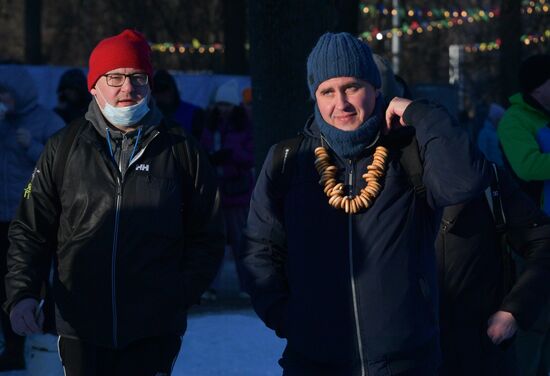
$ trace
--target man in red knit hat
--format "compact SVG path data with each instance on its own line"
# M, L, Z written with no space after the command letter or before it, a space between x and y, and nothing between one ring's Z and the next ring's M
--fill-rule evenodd
M84 118L77 120L50 139L23 194L17 215L9 230L11 245L8 252L7 299L4 308L9 312L13 330L22 336L42 331L43 316L39 302L41 281L46 278L51 256L55 261L53 281L56 308L56 325L60 335L59 350L66 375L169 375L181 345L181 336L186 328L186 312L199 298L215 276L223 255L224 237L219 207L219 195L214 172L192 138L180 130L169 126L151 98L152 72L149 46L141 33L125 29L121 34L102 40L92 52L89 61L88 88L94 97Z

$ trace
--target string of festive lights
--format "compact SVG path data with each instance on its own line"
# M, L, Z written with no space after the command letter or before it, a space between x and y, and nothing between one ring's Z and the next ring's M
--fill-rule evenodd
M205 54L224 53L224 45L220 43L207 44L203 44L197 39L193 37L191 43L174 43L170 42L156 43L150 43L151 50L156 52L167 53L192 54L196 53L201 54Z
M490 8L461 8L457 7L443 8L408 7L387 7L383 4L372 5L364 3L360 5L360 12L365 16L373 18L381 16L394 16L399 15L400 19L411 18L421 19L424 18L433 19L431 18L439 19L443 18L445 19L472 16L476 14L484 14L488 16L490 13L497 16L500 12L500 7ZM544 7L548 8L548 0L524 0L522 3L522 12L531 13L537 11L541 11Z
M450 28L454 26L459 26L464 24L484 21L486 22L498 16L499 12L490 12L480 11L476 14L463 16L463 14L453 18L435 21L415 21L403 23L399 28L394 28L383 30L381 30L376 27L373 28L360 34L360 38L369 42L376 40L380 41L386 38L390 39L395 35L401 37L406 34L409 35L416 33L420 34L424 32L430 32L436 29ZM542 6L527 7L525 13L530 15L534 13L546 13L550 12L550 7L547 3ZM547 0L539 0L543 1Z
M429 9L416 7L414 8L387 8L382 5L365 5L361 7L362 14L373 18L381 16L394 16L398 15L402 19L410 18L423 19L445 19L477 15L488 17L490 13L494 17L499 12L498 9L480 8L470 8L466 9L454 8L447 9L443 8L439 8Z
M363 13L373 17L380 15L393 15L398 14L402 17L415 17L421 19L402 23L400 27L383 30L375 27L360 34L360 38L369 42L376 40L389 39L396 35L401 38L405 34L410 36L415 33L420 34L438 29L450 28L464 24L484 21L487 22L500 15L499 7L490 9L474 8L461 9L456 7L427 9L418 7L410 8L397 8L386 7L382 4L374 5L362 5L361 9ZM174 43L170 42L150 43L152 51L164 53L195 54L208 54L223 53L225 48L222 43L204 44L194 37L190 43ZM531 15L535 13L546 13L550 12L549 0L541 0L535 1L522 1L523 6L521 10L523 14ZM498 49L497 41L479 44L476 49L481 51L481 45L484 45L484 50ZM522 42L527 44L539 42L534 34L532 38L528 36L522 37ZM439 19L434 21L421 20L422 17ZM475 45L471 45L471 51L476 50ZM545 38L544 34L539 38ZM546 41L550 38L546 35Z
M381 30L375 27L371 30L363 32L359 37L370 42L376 39L380 41L386 38L390 39L395 35L401 37L406 34L411 36L415 33L420 34L424 32L430 32L436 29L452 28L453 26L462 25L466 22L471 23L483 21L482 19L470 16L465 20L461 18L427 22L420 23L416 21L409 23L405 23L398 28L394 28L383 30ZM495 15L491 15L490 18L496 17Z
M485 52L489 52L499 50L501 45L501 39L497 39L491 42L462 45L464 46L464 51L468 53ZM522 35L520 38L521 42L527 46L535 45L539 43L544 43L550 40L550 29L548 29L542 34L534 34Z

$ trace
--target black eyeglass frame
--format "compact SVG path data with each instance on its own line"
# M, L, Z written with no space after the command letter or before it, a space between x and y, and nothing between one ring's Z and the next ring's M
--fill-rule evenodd
M106 78L106 82L108 86L115 87L119 87L123 86L126 81L127 78L129 78L132 85L138 87L143 87L147 85L149 81L149 76L145 73L134 73L130 74L116 73L108 73L108 74L101 75ZM112 78L112 76L124 76L124 78L120 84L118 85L113 85L110 81ZM137 82L138 77L144 77L145 79L145 83L141 83Z

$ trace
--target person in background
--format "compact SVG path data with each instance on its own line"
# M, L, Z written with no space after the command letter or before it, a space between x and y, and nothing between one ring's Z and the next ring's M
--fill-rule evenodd
M63 73L59 81L57 92L58 103L54 110L58 115L62 117L66 124L70 123L74 120L81 117L86 113L89 104L92 98L87 89L86 78L81 69L76 68L68 70Z
M519 75L520 91L509 98L511 104L500 121L497 131L506 161L517 178L522 189L537 203L541 205L544 212L550 216L550 59L550 55L546 54L532 56L523 61L520 66ZM519 330L516 343L518 361L518 365L525 376L546 375L550 372L550 299L539 304L545 304L545 308L534 326L528 331ZM519 270L522 265L518 263Z
M394 97L404 97L404 88L401 84L397 82L393 69L389 61L380 55L376 54L373 54L374 61L377 67L380 74L381 80L381 90L385 103L389 104Z
M157 105L165 117L165 118L176 122L190 134L194 136L196 140L200 140L201 134L204 128L205 114L204 110L199 107L180 99L180 94L174 78L167 70L161 69L156 71L154 78L154 85L152 93Z
M20 197L33 171L34 166L40 155L48 138L64 126L63 120L52 111L39 104L37 87L31 76L23 66L10 64L0 66L0 300L2 304L6 299L5 282L4 278L7 272L6 259L9 246L8 231L10 222L15 216ZM0 317L4 339L4 349L0 357L0 371L25 368L24 355L24 338L13 331L7 314L1 310Z
M208 110L206 126L201 137L201 144L209 154L211 163L216 167L220 184L221 200L225 221L227 236L227 243L231 248L235 261L243 248L242 233L246 220L250 198L254 183L253 167L254 163L252 131L250 120L245 109L241 103L242 99L238 84L235 80L229 80L218 87L215 94L213 106ZM204 298L215 299L215 282L213 287ZM237 273L240 281L241 297L245 296L240 278L241 272L237 263Z
M90 54L87 86L93 98L84 117L64 128L48 141L21 196L19 208L9 230L8 273L6 277L7 299L3 307L9 314L13 330L21 336L41 332L44 315L39 310L39 291L51 255L55 257L53 282L59 354L66 376L133 375L137 376L170 375L181 346L181 338L187 328L187 312L200 298L216 274L223 255L224 235L218 188L214 171L196 141L182 129L168 126L151 96L153 70L148 42L142 34L134 30L127 29L119 34L100 41Z
M253 115L252 111L253 105L253 98L252 89L251 87L247 87L242 90L242 105L245 109L248 117L252 124Z
M495 103L490 103L488 114L484 122L483 126L478 134L477 144L479 148L483 153L488 161L494 162L497 166L504 167L504 160L497 133L498 124L505 112L505 109L501 106Z
M440 327L443 356L443 363L440 376L522 376L524 368L516 367L515 343L510 343L519 328L529 330L543 311L545 301L550 298L550 220L530 198L522 191L505 169L495 167L495 174L490 187L476 198L463 203L445 208L436 244L440 292ZM526 267L519 273L515 272L511 251L524 260Z

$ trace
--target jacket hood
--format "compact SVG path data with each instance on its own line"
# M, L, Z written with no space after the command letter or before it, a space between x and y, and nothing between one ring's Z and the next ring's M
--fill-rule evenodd
M311 114L307 120L303 130L304 135L315 138L321 138L321 133L317 124L315 120L314 114Z
M509 98L510 104L512 106L521 106L524 110L538 115L542 114L543 116L550 117L550 111L546 110L535 98L528 94L516 93Z
M0 87L4 87L6 89L13 95L15 102L15 114L23 114L30 111L38 105L38 94L36 86L32 77L25 67L18 65L9 64L7 65L0 65Z

